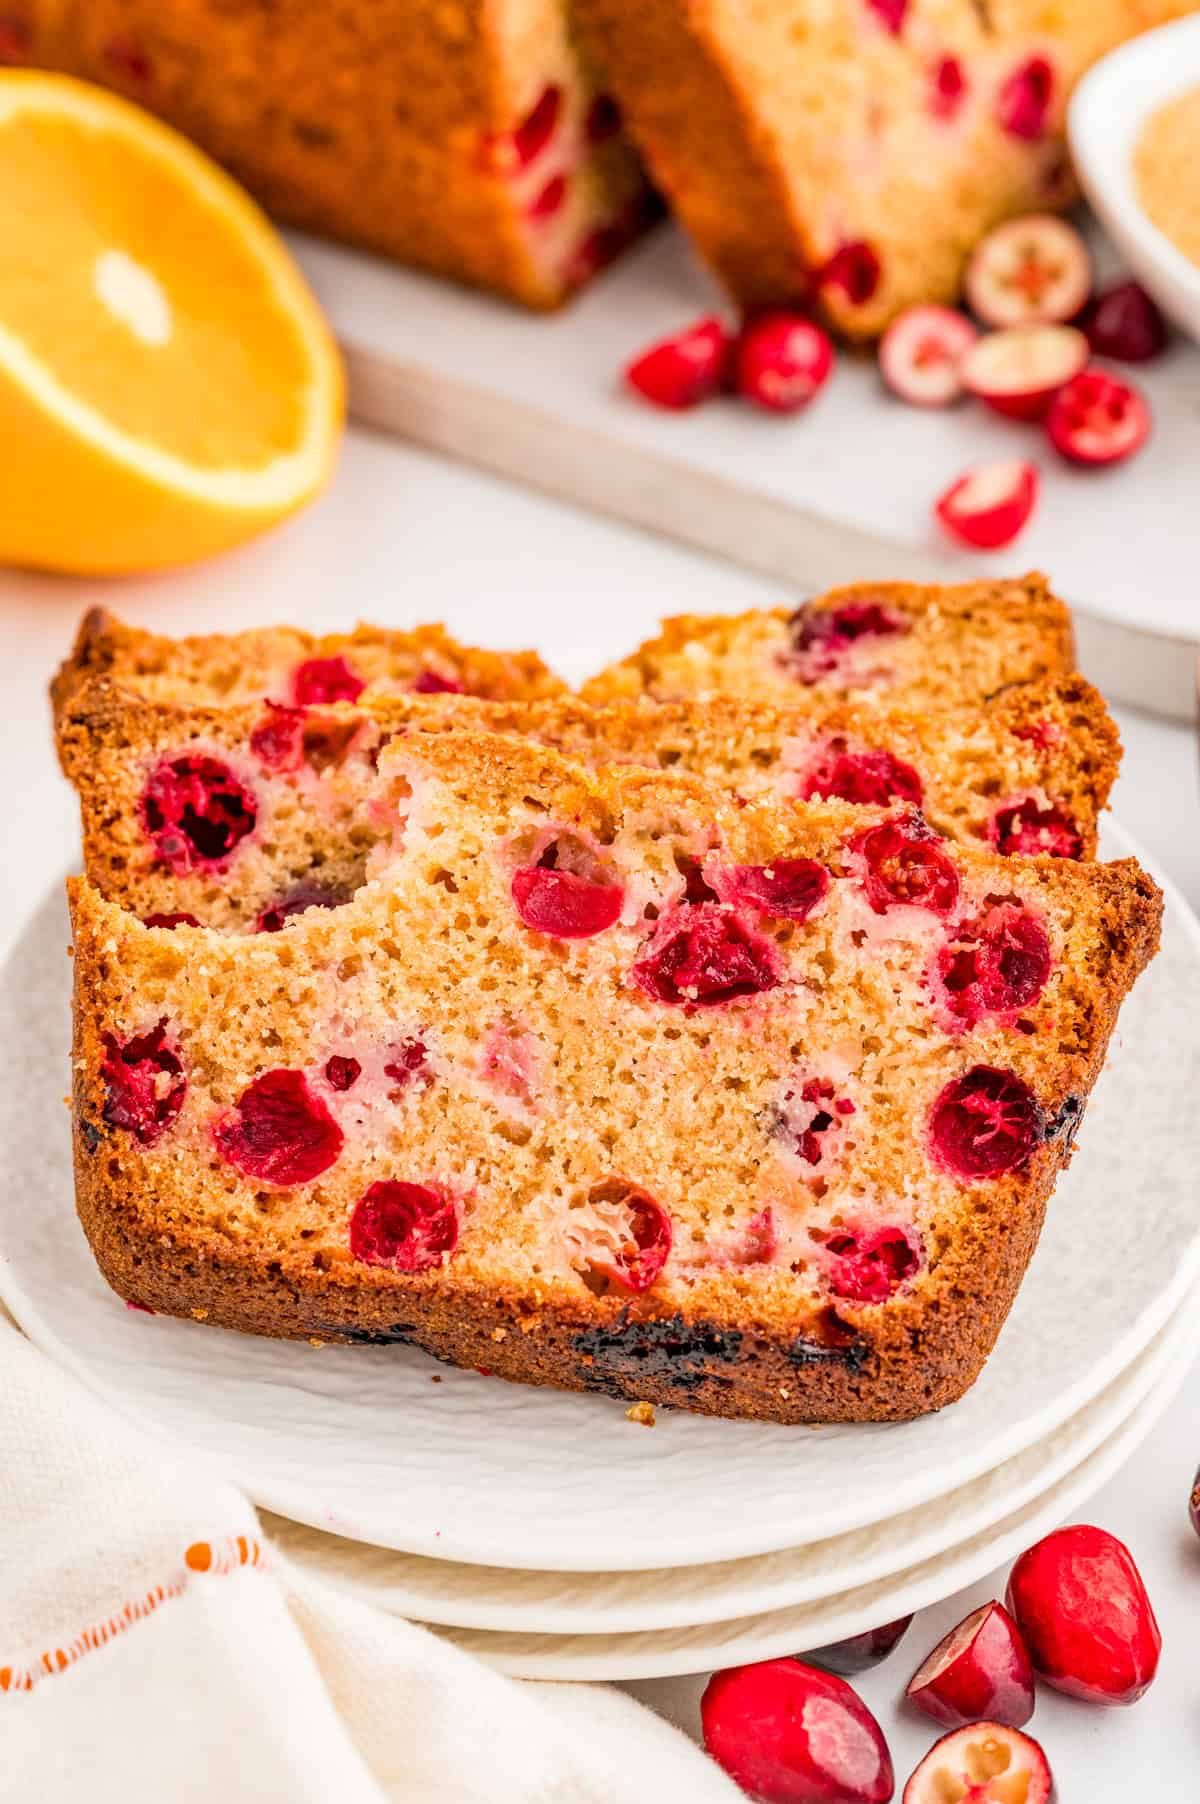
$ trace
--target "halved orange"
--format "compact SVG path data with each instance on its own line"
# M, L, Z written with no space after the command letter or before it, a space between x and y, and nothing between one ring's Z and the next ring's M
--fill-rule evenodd
M342 367L324 318L282 241L257 207L227 175L178 134L121 98L71 79L33 70L0 73L0 561L68 571L114 573L187 562L235 544L301 506L323 486L333 467L344 407Z

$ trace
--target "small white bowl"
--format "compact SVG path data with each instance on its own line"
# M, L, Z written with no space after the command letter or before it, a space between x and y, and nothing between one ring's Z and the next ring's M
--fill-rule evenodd
M1136 276L1178 326L1200 341L1200 270L1151 221L1137 198L1132 159L1143 128L1154 111L1191 87L1200 87L1200 16L1191 16L1133 39L1101 60L1076 88L1068 113L1068 130L1075 167L1091 205Z

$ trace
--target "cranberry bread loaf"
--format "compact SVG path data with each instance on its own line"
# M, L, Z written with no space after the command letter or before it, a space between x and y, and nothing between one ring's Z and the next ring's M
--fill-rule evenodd
M746 700L784 703L816 690L827 697L864 698L932 710L979 701L1008 685L1066 673L1074 668L1073 637L1068 609L1050 593L1044 578L1032 573L1017 581L990 581L947 586L892 583L851 586L828 592L798 607L730 616L679 616L665 621L660 634L583 686L582 695L595 703L645 695L661 700L729 693Z
M597 766L617 761L697 773L745 797L766 792L794 802L825 798L866 805L919 804L936 830L969 842L990 844L1003 855L1031 853L1090 858L1121 748L1100 696L1079 676L1012 687L980 707L943 711L934 735L925 715L829 702L815 690L785 709L719 697L702 704L635 702L596 707L575 699L491 702L460 696L384 695L368 704L292 709L255 703L216 708L147 702L100 680L76 689L60 720L61 753L80 793L85 871L102 893L147 920L190 920L226 930L276 930L304 908L346 901L364 880L369 855L389 824L375 797L380 748L396 735L481 729L529 737Z
M1075 81L1109 48L1153 24L1195 9L1196 0L845 0L777 0L749 7L736 0L577 0L576 12L656 181L718 276L742 305L754 309L817 301L834 325L853 337L874 337L908 303L955 299L969 252L985 230L1009 215L1058 208L1076 198L1063 125Z
M62 70L117 89L178 127L226 165L281 219L540 307L555 305L618 254L650 218L649 193L611 97L595 88L561 0L520 0L501 9L482 0L347 0L337 5L308 0L7 0L0 23L0 58Z
M70 775L67 743L61 722L82 689L102 679L129 695L161 703L223 705L269 700L278 707L295 708L361 700L398 692L477 695L495 699L529 699L565 693L565 686L533 651L497 652L461 645L436 624L405 630L359 626L351 632L317 636L289 627L251 629L237 634L170 638L127 625L98 607L83 616L72 651L58 671L51 688L60 755Z
M131 1303L253 1332L322 1340L406 1342L512 1379L783 1422L909 1418L954 1400L976 1377L1011 1304L1125 993L1156 947L1161 899L1137 865L1011 860L936 839L917 813L731 799L691 778L619 767L593 775L547 748L504 736L446 734L393 740L379 764L394 829L376 855L377 877L339 911L307 913L283 934L246 938L148 928L81 880L72 883L75 959L75 1143L79 1215L106 1278Z

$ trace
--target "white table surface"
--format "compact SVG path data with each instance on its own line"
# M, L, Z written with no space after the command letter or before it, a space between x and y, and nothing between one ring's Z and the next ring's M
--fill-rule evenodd
M332 629L362 617L399 625L440 618L464 638L495 645L534 643L570 678L634 643L664 611L737 609L774 602L780 590L734 569L394 443L352 434L333 490L304 516L242 552L200 568L157 579L99 584L0 574L0 778L3 784L4 870L0 888L0 954L52 876L77 862L74 802L53 761L44 688L84 606L100 600L129 619L170 631L217 629L281 620ZM1186 1525L1187 1486L1200 1456L1200 1396L1195 1373L1135 1459L1089 1506L1087 1516L1127 1540L1138 1558L1162 1622L1166 1648L1158 1682L1134 1711L1099 1711L1042 1693L1033 1725L1055 1768L1062 1804L1127 1804L1134 1798L1192 1799L1200 1796L1200 1547ZM1115 797L1118 814L1196 906L1200 906L1200 811L1197 806L1195 741L1186 728L1120 711L1127 763ZM892 1660L858 1683L889 1735L900 1785L933 1738L933 1727L894 1708L909 1672L941 1633L978 1601L1002 1593L1003 1573L923 1616ZM644 1683L630 1689L689 1728L694 1726L701 1679Z

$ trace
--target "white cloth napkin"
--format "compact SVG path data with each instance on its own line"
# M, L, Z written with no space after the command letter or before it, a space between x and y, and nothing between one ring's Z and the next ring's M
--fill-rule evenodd
M32 1347L0 1312L0 1801L11 1804L236 1804L681 1804L731 1804L742 1795L689 1740L624 1694L607 1687L508 1681L423 1629L347 1598L276 1559L247 1500L187 1453L132 1426Z

